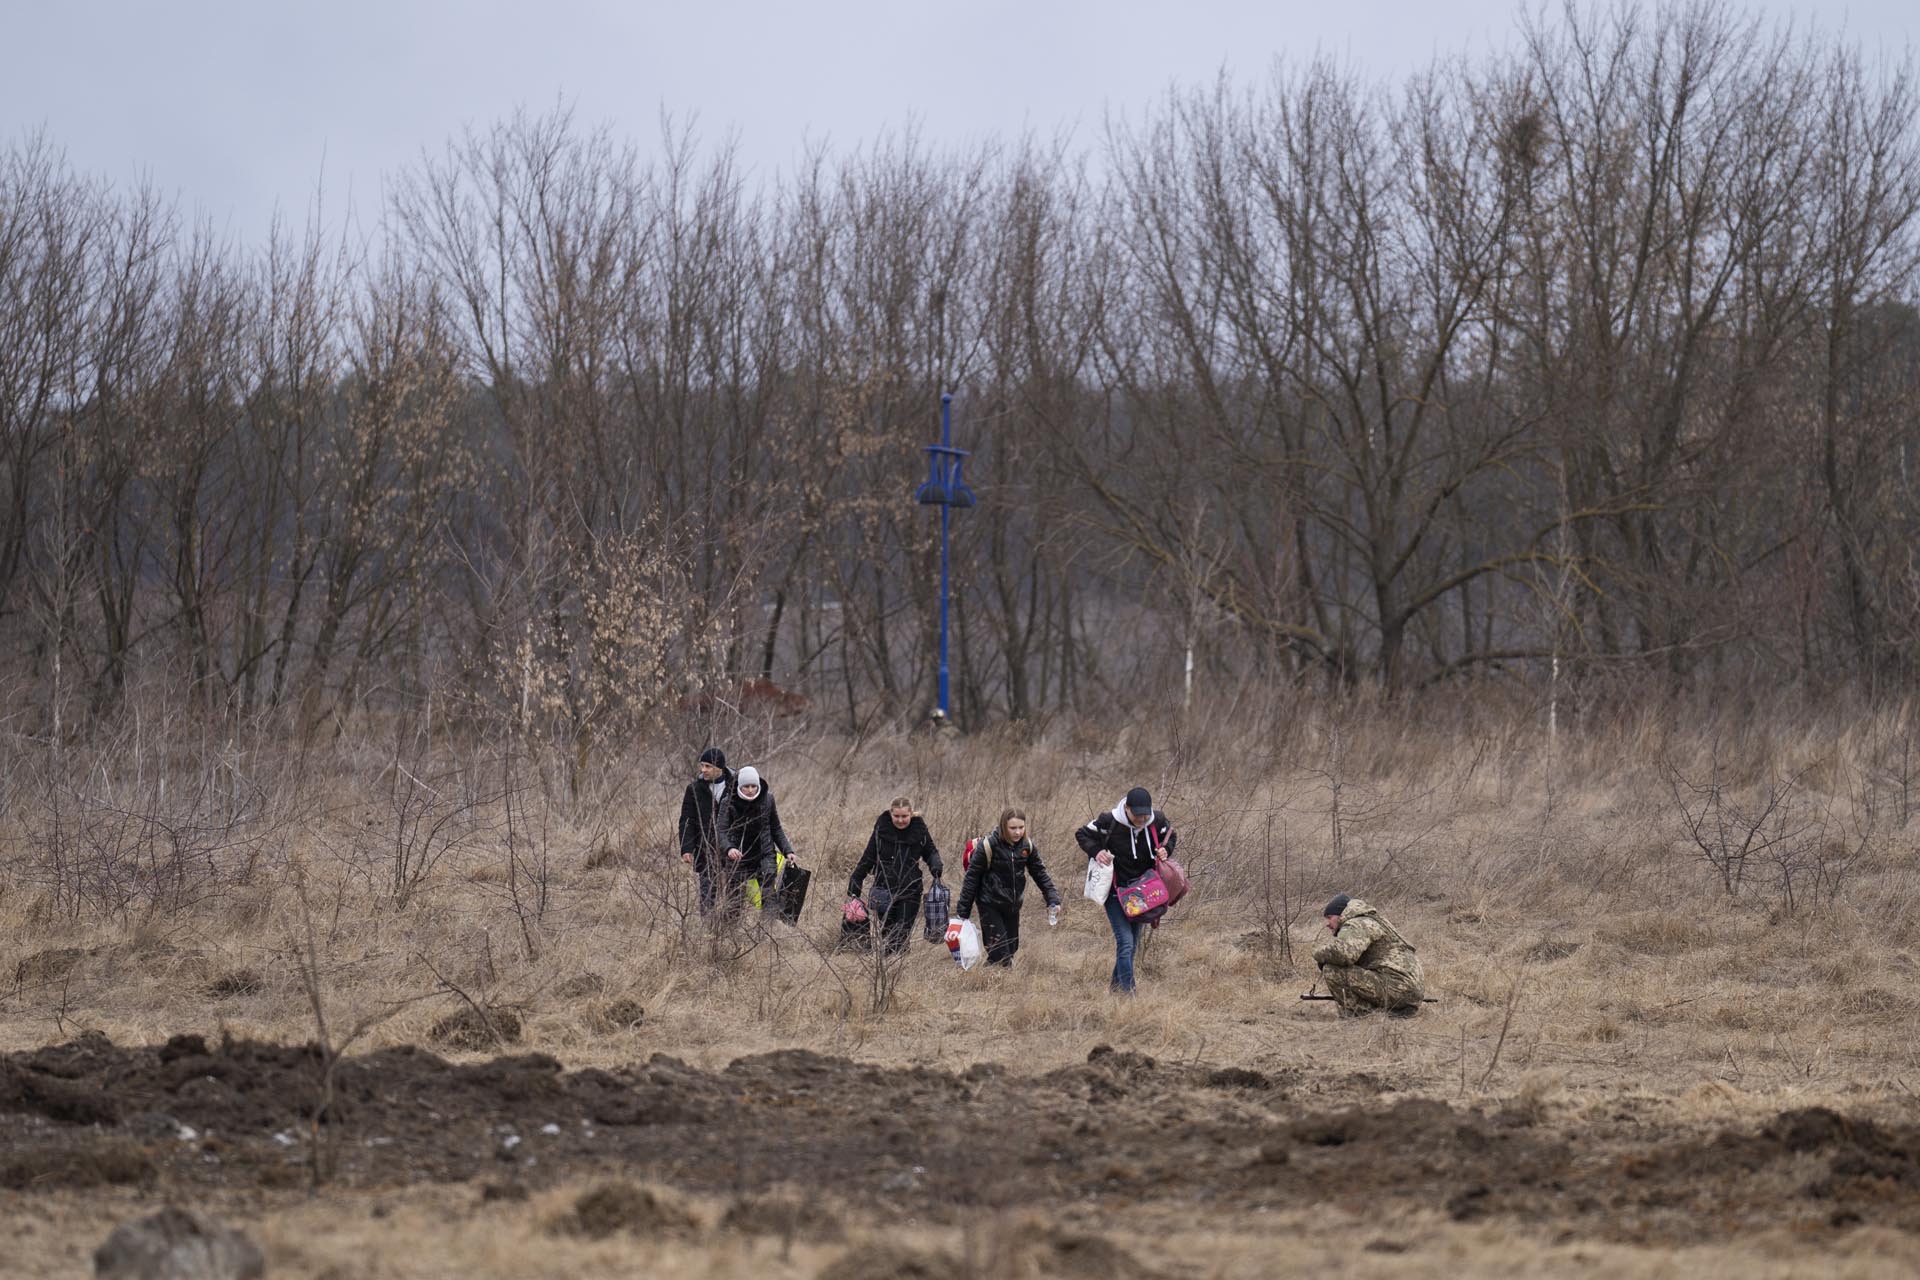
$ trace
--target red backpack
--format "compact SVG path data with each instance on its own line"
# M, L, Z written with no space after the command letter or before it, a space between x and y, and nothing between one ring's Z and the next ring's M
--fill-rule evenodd
M963 847L962 862L962 872L969 871L972 857L978 849L983 860L983 868L990 863L990 836L984 835L968 839Z

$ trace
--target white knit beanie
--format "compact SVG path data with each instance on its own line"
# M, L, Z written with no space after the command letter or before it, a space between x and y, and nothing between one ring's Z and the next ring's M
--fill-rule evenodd
M761 780L756 768L749 766L741 768L736 777L736 790L758 789L761 785Z

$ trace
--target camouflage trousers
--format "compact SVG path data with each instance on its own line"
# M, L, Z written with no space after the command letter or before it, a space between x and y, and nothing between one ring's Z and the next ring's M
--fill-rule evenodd
M1361 1015L1381 1009L1399 1012L1414 1012L1420 1008L1423 992L1419 986L1403 975L1353 966L1327 966L1321 968L1320 975L1344 1015Z

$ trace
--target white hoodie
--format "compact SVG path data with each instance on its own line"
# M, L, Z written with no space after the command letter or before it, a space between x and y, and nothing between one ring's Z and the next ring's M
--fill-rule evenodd
M1154 851L1151 831L1152 819L1142 827L1136 828L1132 826L1125 805L1124 796L1111 812L1116 821L1125 829L1129 831L1130 841L1130 852L1138 852L1132 846L1143 841L1146 848L1146 856L1150 862Z

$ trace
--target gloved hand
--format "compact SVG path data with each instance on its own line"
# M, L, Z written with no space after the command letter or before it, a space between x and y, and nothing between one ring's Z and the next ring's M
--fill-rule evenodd
M1059 922L1060 904L1050 904L1048 908L1048 923L1049 927L1056 927Z

